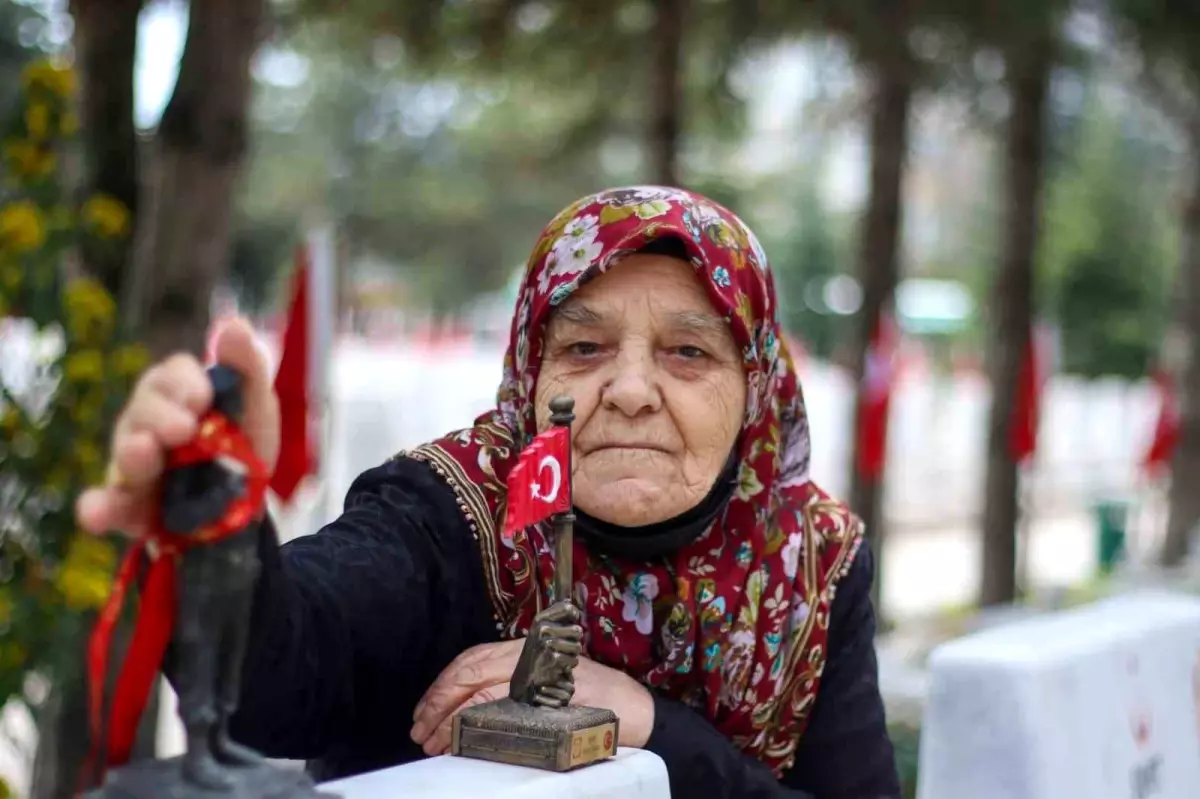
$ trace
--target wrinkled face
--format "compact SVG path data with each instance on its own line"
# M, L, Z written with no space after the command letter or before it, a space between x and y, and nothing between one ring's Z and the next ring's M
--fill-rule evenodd
M573 428L574 505L596 518L623 526L639 526L667 520L696 506L707 495L732 452L745 412L746 385L738 348L725 321L714 311L690 264L666 255L634 254L587 284L555 311L548 324L535 400L539 432L549 427L549 400L562 393L574 397L576 418Z

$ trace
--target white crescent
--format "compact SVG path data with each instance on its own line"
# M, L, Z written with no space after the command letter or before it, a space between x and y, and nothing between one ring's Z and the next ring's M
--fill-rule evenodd
M561 488L562 477L560 464L555 457L547 455L539 462L538 479L531 487L531 494L534 499L539 498L548 503L554 503ZM551 473L552 481L549 490L541 494L542 475L548 468Z

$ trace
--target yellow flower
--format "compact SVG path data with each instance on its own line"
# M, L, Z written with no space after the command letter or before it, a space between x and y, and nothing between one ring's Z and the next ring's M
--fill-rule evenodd
M112 329L116 311L115 303L103 286L91 278L78 278L70 282L66 288L64 302L69 333L76 341L94 344L107 339Z
M49 60L40 60L27 65L21 75L22 85L27 89L41 88L61 97L73 95L76 89L76 77L74 71L68 67L59 65Z
M33 179L45 177L53 172L57 163L56 157L53 151L34 142L16 139L11 139L5 142L3 149L3 155L8 164L9 170L18 177L26 179Z
M82 217L85 225L99 236L106 238L124 237L129 232L130 220L129 214L123 203L107 194L98 194L87 201L84 205L82 211Z
M0 287L9 292L15 292L20 286L22 282L22 269L18 264L10 262L0 263Z
M110 541L81 532L76 534L69 545L66 557L55 579L55 585L69 609L79 611L98 608L105 603L111 590L116 561L116 551Z
M111 361L114 369L121 377L132 377L141 373L149 363L149 351L141 345L135 344L120 346L111 353Z
M75 352L67 357L64 367L64 375L67 381L73 383L87 383L100 382L104 375L104 363L102 353L97 350L88 349Z
M0 416L0 433L3 433L4 439L9 439L16 433L20 426L21 416L18 410L13 407L7 407Z
M11 203L0 210L0 246L7 247L18 253L26 252L40 248L44 244L46 233L42 211L32 202L25 199Z
M50 110L44 103L32 102L26 109L24 114L26 131L32 140L39 141L46 139L50 129Z

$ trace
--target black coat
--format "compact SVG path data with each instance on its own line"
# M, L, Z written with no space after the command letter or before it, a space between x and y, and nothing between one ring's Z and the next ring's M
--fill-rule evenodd
M414 707L429 685L455 656L472 646L497 640L477 547L450 489L424 463L400 458L363 473L349 491L343 516L317 533L278 546L274 531L266 524L262 542L263 576L255 601L251 642L245 666L241 705L233 723L233 736L273 757L307 760L314 778L330 780L420 759L424 753L409 737ZM874 649L875 619L869 596L874 563L865 545L838 588L831 612L828 659L815 706L792 768L778 781L765 765L741 752L699 713L667 697L655 697L655 726L646 748L660 756L667 766L673 796L889 799L900 795L878 684Z

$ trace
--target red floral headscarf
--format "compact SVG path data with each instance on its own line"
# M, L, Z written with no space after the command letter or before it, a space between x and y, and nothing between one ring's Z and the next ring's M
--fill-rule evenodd
M725 508L705 534L672 556L652 562L633 562L588 552L585 541L575 541L575 598L584 612L588 655L696 708L742 749L779 773L790 766L825 664L828 615L837 580L847 571L862 538L861 524L844 505L831 499L808 479L810 446L806 414L793 363L781 343L773 281L766 258L755 236L737 216L709 199L678 189L650 186L608 190L577 201L554 218L544 230L530 258L518 299L496 410L479 417L474 426L407 453L428 462L451 485L479 543L498 630L508 638L526 634L535 614L551 602L554 559L549 526L530 527L507 542L500 536L506 507L506 479L524 443L536 432L533 399L541 360L544 329L555 308L582 285L658 237L680 239L714 308L725 317L742 352L747 388L746 409L739 439L737 488Z

